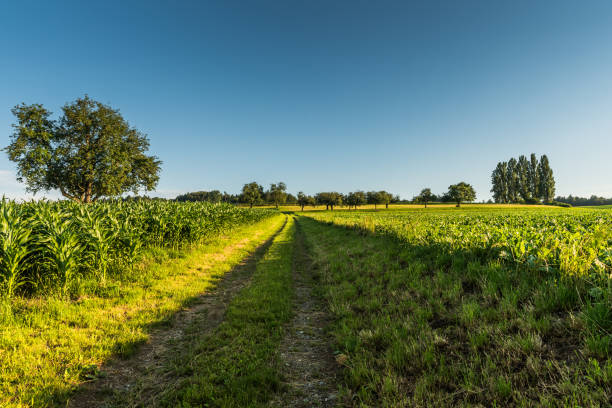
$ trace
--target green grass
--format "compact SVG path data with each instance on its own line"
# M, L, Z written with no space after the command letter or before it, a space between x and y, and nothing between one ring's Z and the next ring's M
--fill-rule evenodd
M266 254L258 263L250 285L241 291L230 304L225 319L213 334L198 340L186 355L180 357L176 365L180 369L173 375L186 376L176 387L169 390L161 397L161 405L171 407L242 407L263 406L280 388L277 350L283 335L283 326L292 315L292 263L295 227L293 218L289 218L286 228L277 236Z
M168 321L174 313L186 305L196 296L210 289L219 277L228 271L279 229L286 217L279 215L249 226L236 229L226 236L216 238L199 247L182 250L152 249L146 257L148 261L138 266L136 271L116 280L109 279L106 286L96 289L96 295L86 294L72 301L59 297L16 298L2 302L0 341L0 406L7 407L38 406L65 406L65 402L76 387L97 372L97 367L113 355L130 355L138 345L145 341L151 328Z
M422 240L418 242L404 239L399 234L387 234L367 212L355 215L364 222L328 224L330 214L300 216L299 220L320 278L322 291L335 321L330 329L338 352L348 356L341 390L346 405L371 407L426 406L608 406L612 395L612 361L610 357L610 306L603 293L595 293L586 301L580 280L559 278L559 271L534 269L522 264L514 264L461 245L451 248ZM465 222L452 217L448 221ZM557 210L566 215L570 210Z

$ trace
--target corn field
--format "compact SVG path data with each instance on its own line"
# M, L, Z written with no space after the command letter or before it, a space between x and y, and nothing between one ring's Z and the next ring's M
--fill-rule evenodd
M0 279L2 295L10 298L19 293L43 292L57 290L66 295L75 279L83 277L95 278L104 284L109 273L120 270L131 270L140 259L144 249L161 247L177 249L188 245L201 243L207 239L229 231L234 227L259 221L274 214L272 210L238 208L230 204L182 203L159 201L109 202L86 205L65 201L55 202L37 201L18 203L4 199L0 204Z

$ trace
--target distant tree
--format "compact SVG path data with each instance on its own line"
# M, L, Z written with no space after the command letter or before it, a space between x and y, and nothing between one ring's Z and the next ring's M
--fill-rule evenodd
M612 205L612 198L599 197L595 195L591 195L589 198L583 197L574 196L570 195L566 197L556 197L555 201L572 205L573 206L591 206L608 205Z
M517 163L518 175L518 187L519 193L521 197L525 202L529 202L532 200L531 191L531 182L529 176L530 163L525 155L521 155Z
M514 203L522 201L526 203L536 203L542 199L547 202L553 201L555 186L555 180L546 155L543 155L539 161L533 152L528 160L526 156L521 155L518 160L512 158L507 162L502 162L498 164L491 177L492 185L491 193L492 192L496 202L510 202Z
M342 205L342 195L337 192L321 192L316 195L316 201L321 204L326 205L326 210L331 209L333 212L334 206Z
M555 192L555 181L553 176L553 172L549 164L549 161L546 155L542 155L540 159L538 175L539 177L540 193L541 197L545 202L549 203L553 199Z
M393 198L392 194L389 193L383 190L378 192L379 203L381 204L385 204L385 207L388 209L389 204Z
M529 186L530 194L533 199L537 200L541 197L540 190L540 186L538 168L539 162L535 154L531 152L528 172Z
M493 195L495 202L500 203L506 203L509 201L508 182L508 166L507 162L499 162L496 168L493 172L491 178L492 183L492 187L491 191Z
M289 193L288 193L286 197L286 204L297 204L297 198L293 195Z
M357 191L355 192L351 192L347 195L346 199L346 203L349 207L353 206L356 210L358 206L365 204L367 202L366 195L363 191Z
M237 203L241 202L241 196L239 195L227 194L229 193L225 192L222 195L222 202L227 203L237 204Z
M313 197L306 195L302 192L300 191L298 194L297 199L297 203L301 208L302 211L304 211L304 207L307 205L314 205L315 201Z
M256 182L250 182L252 183L245 184L242 189L242 196L241 194L242 201L249 204L251 208L262 200L263 194L263 187Z
M453 201L457 203L458 208L462 202L470 202L476 200L476 195L474 190L472 186L464 182L459 183L454 185L449 186L448 195Z
M507 180L508 202L518 202L519 192L519 185L518 164L517 159L512 158L508 161L507 168Z
M177 196L175 200L180 202L191 201L193 202L202 201L217 203L221 202L223 199L223 195L218 190L214 190L209 192L205 191L191 192Z
M209 201L213 203L220 203L222 199L222 195L220 191L218 190L213 190L208 193L209 198L208 202Z
M417 201L424 204L425 208L427 208L427 203L431 201L433 195L430 188L424 188L417 197Z
M280 183L270 185L270 193L272 202L274 203L278 210L279 204L286 202L286 192L286 185L282 182L278 182Z
M384 200L379 191L370 191L366 193L367 204L373 204L375 207L376 210L378 204L383 204Z
M63 114L57 121L50 118L52 113L39 104L15 106L11 111L17 120L9 145L5 149L10 160L17 164L17 180L25 183L28 192L59 190L63 196L77 202L86 203L93 202L103 197L118 196L129 191L136 193L140 190L151 191L157 186L161 162L156 156L148 156L149 140L145 135L128 124L119 111L85 96L63 106Z

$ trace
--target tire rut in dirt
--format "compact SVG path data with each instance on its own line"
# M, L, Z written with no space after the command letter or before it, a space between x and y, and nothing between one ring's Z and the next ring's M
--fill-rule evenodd
M296 228L293 273L295 294L294 301L295 316L287 328L287 333L279 349L281 360L281 369L287 389L285 393L279 396L270 404L274 407L332 407L337 405L337 387L340 369L334 358L330 340L324 331L330 318L321 299L313 294L313 269L299 225L296 221Z
M286 219L281 228L230 271L225 274L211 291L203 294L189 304L187 308L176 313L168 326L152 331L148 342L140 346L134 354L125 360L113 359L102 367L100 378L88 383L83 384L70 401L67 407L76 408L115 407L153 407L158 394L178 380L171 368L182 350L187 350L197 339L210 333L223 321L226 309L233 298L244 288L248 286L258 260L262 258L276 237L286 226Z

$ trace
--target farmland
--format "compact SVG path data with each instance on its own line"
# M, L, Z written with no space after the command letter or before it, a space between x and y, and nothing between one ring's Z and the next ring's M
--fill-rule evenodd
M317 208L248 209L221 204L151 202L101 203L89 206L67 203L4 203L3 208L3 325L0 343L0 403L9 406L202 406L509 406L607 406L612 396L612 285L612 209L501 205L431 206L399 206L328 211Z
M345 362L344 393L348 399L367 406L451 406L470 405L607 406L611 395L612 363L610 359L612 323L610 286L612 215L608 210L517 209L481 210L442 210L404 212L341 212L309 213L302 221L314 261L319 265L324 295L336 320L331 330L339 351L349 359Z

